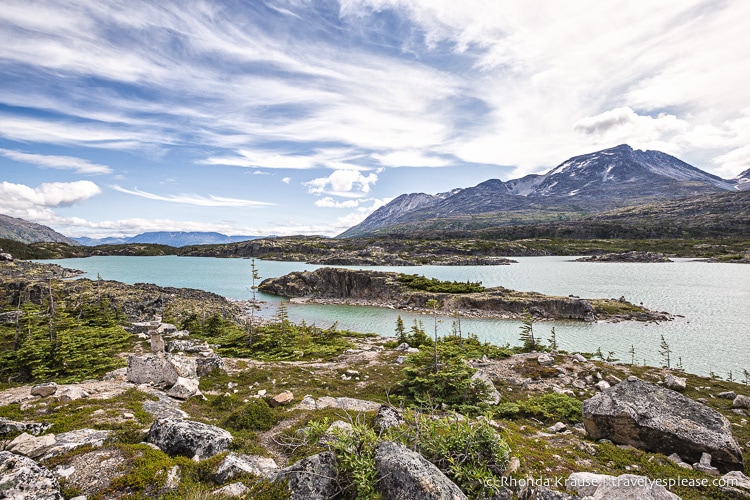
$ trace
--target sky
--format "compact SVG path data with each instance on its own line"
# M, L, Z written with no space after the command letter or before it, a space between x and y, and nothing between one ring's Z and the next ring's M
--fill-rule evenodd
M438 193L496 178L505 180L547 171L570 157L626 143L635 148L662 150L713 174L732 179L750 166L750 2L739 0L566 0L216 0L212 1L2 0L0 11L0 213L44 224L71 237L129 236L148 231L215 231L230 235L338 234L400 194L414 192Z

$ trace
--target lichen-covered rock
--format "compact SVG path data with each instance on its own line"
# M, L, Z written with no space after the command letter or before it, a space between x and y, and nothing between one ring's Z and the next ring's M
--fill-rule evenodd
M160 418L153 423L149 430L146 441L158 446L161 450L170 455L181 455L193 458L204 459L225 451L232 442L232 435L227 431L215 426L193 421L168 418Z
M199 353L202 352L211 352L212 350L205 341L194 339L179 339L170 341L166 346L166 351L171 352Z
M77 455L64 465L58 466L55 470L58 476L64 477L66 486L77 489L80 493L90 496L95 494L110 486L114 479L127 475L126 459L122 451L118 449L100 449Z
M690 462L698 462L703 452L711 453L715 465L720 471L742 470L743 465L741 449L732 434L729 421L718 412L679 393L640 380L634 377L633 376L583 402L583 421L587 432L592 439L608 439L618 444L630 445L640 449L668 454L675 452Z
M346 397L334 397L324 396L316 400L316 409L331 408L337 408L349 411L358 412L363 412L376 411L380 408L381 404L376 402Z
M488 392L485 402L492 405L495 405L499 403L502 397L500 393L496 388L493 382L484 368L480 368L472 375L471 380L474 381L480 381L486 385Z
M250 489L240 482L236 482L222 487L212 492L213 495L226 497L231 498L245 497L249 493Z
M554 357L549 354L545 353L541 353L537 358L537 363L541 366L550 366L554 364Z
M17 455L7 451L0 451L0 495L4 498L16 500L26 499L43 500L63 500L60 490L60 486L54 474L49 470L41 466L31 459L26 457Z
M188 378L197 378L196 365L193 359L173 355L166 353L160 353L156 354L149 354L141 356L135 355L128 356L127 377L128 382L136 384L151 384L161 387L170 387L174 385L179 377Z
M0 437L7 435L7 434L19 432L24 433L28 433L34 435L39 435L48 430L53 425L48 423L24 422L18 422L3 418L0 417Z
M463 500L467 498L455 484L451 481L434 465L419 454L399 444L388 441L384 441L379 444L375 459L375 463L379 479L377 486L384 500Z
M234 478L237 474L248 473L261 477L271 478L278 469L277 465L272 458L250 455L239 454L232 452L227 455L219 466L216 473L216 480L219 484L223 484Z
M662 485L647 477L629 474L614 476L586 473L573 473L566 482L566 486L586 498L592 500L607 500L611 499L624 500L681 500L678 496L670 492Z
M401 413L396 409L388 405L381 405L375 417L374 424L375 429L382 432L389 428L401 426L405 423L405 420Z
M303 459L290 466L283 469L276 475L275 481L286 480L289 488L291 500L327 500L333 498L340 493L335 456L328 451Z
M89 397L89 394L81 387L75 386L68 387L58 395L56 397L58 401L63 402L68 402L80 399Z
M740 409L750 409L750 397L742 395L737 395L733 401L733 407Z
M14 453L26 456L32 458L37 458L43 455L55 442L55 434L47 434L42 436L36 437L26 433L22 433L14 439L7 445L6 449Z
M683 392L686 388L686 377L678 377L670 373L667 373L664 378L664 385L668 388L679 392Z
M34 396L47 397L53 395L57 391L58 387L55 382L48 382L46 383L40 384L32 386L30 390L30 394Z
M292 391L285 391L279 394L278 394L270 399L269 403L271 407L276 407L286 405L290 403L294 398Z
M199 381L195 378L187 379L189 378L178 377L177 381L167 392L168 396L184 400L200 394L199 387Z
M202 377L207 376L216 371L223 373L226 373L226 366L223 359L219 356L215 354L203 357L203 356L195 358L197 376Z

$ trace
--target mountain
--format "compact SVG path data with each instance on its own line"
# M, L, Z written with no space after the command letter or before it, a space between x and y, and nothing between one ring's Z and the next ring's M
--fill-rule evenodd
M338 236L344 238L388 234L407 234L413 230L433 230L468 231L497 226L566 220L611 209L694 196L735 190L739 180L728 181L703 171L663 152L634 150L628 145L620 146L571 158L541 176L534 174L505 182L497 179L491 179L473 187L454 190L442 196L434 196L422 193L402 195L377 210L361 223Z
M26 243L43 242L53 242L64 243L78 247L79 243L61 234L46 226L34 223L21 219L0 214L0 238Z
M96 239L84 237L75 238L79 243L88 246L93 246L107 244L129 244L133 243L144 244L157 244L166 245L174 247L181 247L190 245L221 244L232 243L250 240L259 238L262 236L229 236L215 232L145 232L132 237L120 238L108 238Z
M737 190L744 191L750 190L750 168L739 175L736 179L736 185L735 187Z

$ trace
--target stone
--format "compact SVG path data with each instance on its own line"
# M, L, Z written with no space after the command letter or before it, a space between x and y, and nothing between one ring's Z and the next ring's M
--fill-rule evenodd
M353 427L351 423L340 420L332 422L318 442L322 446L333 444L339 441L341 435L351 435L353 432Z
M405 343L402 343L393 350L400 351L407 351L410 347L408 343L404 342Z
M750 397L742 395L737 395L733 401L733 408L750 409Z
M703 452L711 453L716 467L721 471L742 470L743 466L741 449L732 434L730 422L717 411L694 401L677 392L629 377L628 380L606 390L583 402L583 422L589 437L595 440L607 438L617 444L630 445L643 450L667 454L675 452L690 462L697 462Z
M229 481L239 474L248 473L260 477L271 478L279 468L272 458L250 455L238 454L231 451L224 459L219 466L215 476L217 483L223 484Z
M497 405L500 401L502 396L495 386L485 369L480 368L472 375L471 380L474 381L479 381L483 383L487 386L488 392L485 402L491 405Z
M150 334L150 348L152 353L157 354L165 352L165 343L163 338L160 334L153 330Z
M224 360L219 356L215 354L211 354L205 357L199 357L195 359L197 377L203 377L209 375L216 371L223 373L227 372Z
M25 432L15 438L6 446L6 450L32 458L37 458L43 455L55 442L55 434L47 434L39 437L35 437Z
M601 392L611 387L609 383L610 382L608 382L604 380L601 380L595 384L596 389L600 391Z
M48 423L24 422L18 422L3 418L0 417L0 437L4 436L8 434L20 432L21 433L28 433L36 436L45 432L53 425Z
M310 394L304 396L301 402L298 406L298 408L308 410L315 410L316 408L316 404L315 400Z
M240 482L236 482L231 484L224 486L212 492L213 495L229 497L244 497L250 492L250 489Z
M374 428L381 433L389 428L398 427L404 424L405 420L401 413L393 407L388 405L381 405L374 419Z
M161 323L156 330L156 332L162 335L175 335L178 331L177 327L173 324L167 323Z
M550 355L546 353L542 353L537 357L537 361L540 366L550 366L554 364L554 358Z
M4 498L15 500L31 499L36 500L63 500L58 481L53 472L37 463L32 459L5 451L0 451L0 494Z
M204 352L212 352L212 350L205 341L203 341L196 339L187 340L179 339L177 340L173 340L168 343L166 347L166 351L171 352L199 353Z
M519 490L517 498L527 500L580 500L580 497L557 491L552 490L544 486L535 486L529 483L527 484ZM502 496L499 498L510 500L513 498L512 493L511 496ZM504 491L502 495L507 495Z
M159 418L152 424L146 437L146 441L156 445L163 451L170 455L182 455L191 458L205 459L225 451L232 442L232 435L227 431L215 426L193 421L170 418Z
M89 397L89 394L82 387L76 386L72 386L67 388L61 393L57 396L57 400L61 402L68 402L80 399Z
M717 397L725 399L729 399L734 400L737 396L737 394L733 391L724 391L726 392L721 392L717 394Z
M126 458L121 450L108 448L90 451L77 455L66 462L67 467L59 466L54 470L57 475L64 478L66 486L77 489L83 495L94 495L109 487L116 478L124 476L130 471L126 466Z
M388 441L383 441L379 444L375 459L375 464L379 479L376 487L381 494L383 500L400 500L404 499L421 500L463 500L467 498L455 484L451 481L435 466L418 453L396 443Z
M722 476L721 479L723 482L724 486L720 486L721 491L731 498L750 498L750 478L740 471L732 471Z
M358 412L367 412L380 410L381 403L370 401L346 397L332 397L324 396L317 399L316 402L316 409L321 409L329 407Z
M404 356L398 356L394 361L395 364L401 365L406 361L406 357Z
M576 354L573 354L572 358L574 362L583 363L587 361L587 360L584 356L579 353L574 353Z
M65 454L73 450L84 446L97 447L102 447L111 434L110 430L100 430L84 428L62 433L56 435L54 444L47 449L39 460L42 461Z
M556 422L555 424L547 428L548 432L553 433L559 433L564 431L567 430L567 425L561 422Z
M664 378L664 386L670 389L681 392L686 389L686 378L682 377L677 377L670 373L667 373Z
M630 474L626 474L614 477L608 475L585 473L572 473L566 482L566 486L588 500L608 500L612 499L623 500L681 500L678 496L670 492L662 485L647 477Z
M324 452L303 459L279 471L274 480L279 481L286 480L290 493L290 500L326 500L336 497L340 492L335 456L330 452Z
M199 384L199 380L195 378L187 379L189 378L178 377L176 382L169 390L166 394L171 397L184 400L197 395L200 395Z
M683 468L688 469L692 469L693 467L689 464L683 461L683 459L676 453L672 453L672 454L668 456L668 459L677 465Z
M58 388L57 384L54 382L49 382L41 384L35 385L30 389L30 394L34 396L47 397L55 394Z
M9 262L13 262L14 258L13 258L12 254L4 252L0 252L0 261Z
M127 376L127 368L123 367L106 373L103 377L103 380L107 381L110 380L118 380L125 381Z
M279 394L278 394L270 399L269 403L271 407L276 407L286 405L290 403L294 398L292 391L285 391Z
M166 353L161 353L157 354L149 354L141 356L135 355L128 356L127 377L127 381L136 384L152 384L158 387L170 387L174 385L179 377L188 378L197 378L196 364L193 359L173 355Z

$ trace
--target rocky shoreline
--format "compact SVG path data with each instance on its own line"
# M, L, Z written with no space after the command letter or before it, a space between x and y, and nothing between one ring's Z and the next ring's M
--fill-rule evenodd
M628 302L624 299L583 299L573 296L563 297L549 296L534 292L520 292L499 287L488 288L481 292L469 293L435 293L411 288L399 281L400 273L373 271L352 270L339 268L322 268L315 271L294 272L281 277L264 280L259 287L262 292L290 298L298 303L339 304L377 307L452 315L457 313L462 316L487 318L514 319L522 318L527 311L535 318L544 320L615 321L631 320L640 321L667 321L674 318L670 313L653 311ZM438 304L437 311L427 306L428 300L435 300Z
M674 262L668 257L662 253L658 253L639 251L630 251L632 252L616 253L609 253L598 255L594 255L575 259L575 262L603 262L626 263L663 263Z

